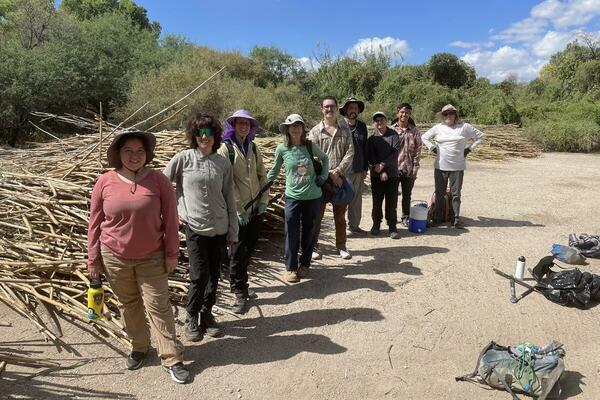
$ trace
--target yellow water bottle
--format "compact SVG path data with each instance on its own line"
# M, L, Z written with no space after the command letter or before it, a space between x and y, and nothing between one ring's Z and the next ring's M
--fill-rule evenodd
M88 290L88 309L87 314L89 319L93 320L97 319L101 319L103 316L102 312L104 305L104 290L102 287L102 280L98 277L90 280L90 286Z

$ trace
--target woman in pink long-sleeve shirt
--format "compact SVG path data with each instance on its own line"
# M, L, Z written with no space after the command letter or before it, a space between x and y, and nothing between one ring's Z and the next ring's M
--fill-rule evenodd
M162 364L173 380L179 383L188 382L189 374L183 363L183 347L176 337L174 318L169 301L168 284L168 273L173 272L177 265L179 251L178 218L175 192L168 178L161 172L150 169L145 165L153 159L156 140L152 134L135 130L126 130L116 136L107 151L109 166L116 168L99 177L92 191L88 232L88 270L92 279L105 272L109 283L119 302L126 331L132 342L132 351L126 362L126 367L133 370L141 367L150 346L150 329L155 339ZM146 312L150 325L146 320Z

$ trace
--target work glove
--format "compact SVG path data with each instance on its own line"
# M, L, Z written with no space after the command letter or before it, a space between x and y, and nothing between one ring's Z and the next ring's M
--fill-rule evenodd
M259 203L257 214L260 215L267 211L267 203Z
M437 147L433 147L435 148L431 149L432 152L437 155L438 154L438 150Z
M464 149L464 157L468 157L467 156L471 151L471 149L467 147L467 148Z
M243 226L249 223L250 219L249 215L245 212L243 212L238 215L239 224Z
M327 177L321 176L317 176L316 179L316 184L318 187L322 187L325 183L327 181Z

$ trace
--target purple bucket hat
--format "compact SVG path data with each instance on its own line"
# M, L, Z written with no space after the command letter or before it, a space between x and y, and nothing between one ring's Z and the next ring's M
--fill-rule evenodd
M256 135L258 128L258 121L253 117L249 111L244 109L241 109L236 111L230 116L226 119L223 136L222 135L223 140L233 139L232 138L235 134L234 124L236 118L245 118L249 120L251 124L251 128L246 140L253 141Z

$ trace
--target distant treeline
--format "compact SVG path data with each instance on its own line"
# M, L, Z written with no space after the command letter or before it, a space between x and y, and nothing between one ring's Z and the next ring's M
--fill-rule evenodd
M477 76L473 68L450 53L435 53L427 63L419 65L392 65L391 60L380 52L368 53L358 57L333 56L322 49L313 68L304 69L296 58L276 47L255 47L248 56L235 52L223 52L196 45L179 36L160 34L160 23L149 21L145 9L130 0L63 0L57 10L54 0L0 0L0 142L12 145L44 138L28 121L38 122L29 113L33 111L87 115L97 113L102 102L104 118L120 122L148 101L150 103L133 118L140 121L174 102L222 67L227 67L220 75L180 105L189 106L184 112L164 124L163 128L178 128L189 113L195 110L204 110L223 117L240 107L249 108L259 120L266 133L277 132L277 126L288 113L299 112L312 124L319 120L319 100L327 94L341 99L354 94L368 103L363 119L369 120L370 113L380 109L392 115L397 103L411 102L415 119L418 123L435 121L436 113L444 104L451 103L459 108L464 119L477 124L515 124L525 127L524 132L549 150L566 151L598 151L600 145L600 42L591 36L582 36L552 57L538 78L526 84L518 83L514 77L496 84ZM53 125L46 120L43 125L52 131L65 133L69 127Z

